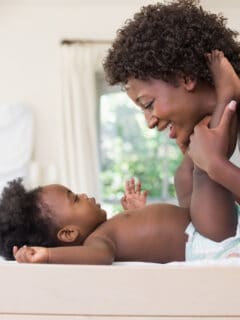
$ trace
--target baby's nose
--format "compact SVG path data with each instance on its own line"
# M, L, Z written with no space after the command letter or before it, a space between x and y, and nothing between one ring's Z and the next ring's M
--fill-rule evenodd
M80 198L81 197L85 199L88 199L88 196L85 194L80 194Z

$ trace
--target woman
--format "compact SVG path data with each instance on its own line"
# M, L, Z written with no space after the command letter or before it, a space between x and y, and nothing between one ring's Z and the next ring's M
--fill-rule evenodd
M198 134L193 136L190 151L186 152L195 126L207 115L211 115L215 111L216 101L216 94L210 71L207 64L206 53L210 52L215 49L221 50L229 60L237 74L240 75L240 46L236 38L238 34L226 27L224 17L204 11L194 0L180 0L165 4L155 4L144 7L118 31L117 36L104 62L104 67L108 82L113 85L122 84L130 97L143 111L149 128L157 128L160 132L168 127L170 128L169 138L176 139L177 144L185 155L182 163L175 174L175 183L178 199L181 206L189 207L192 190L192 177L193 163L190 158L202 168L207 171L206 161L199 160L201 154L209 155L204 148L211 132L207 128L198 130ZM234 176L239 170L228 162L221 165L222 175L221 179L212 177L235 194L240 196L240 181L233 183L232 178L228 173L229 168ZM216 157L211 153L210 162L217 157L226 159L227 155L222 153L216 148L211 152L215 152ZM222 133L214 129L214 139L222 139ZM228 143L225 137L224 144Z

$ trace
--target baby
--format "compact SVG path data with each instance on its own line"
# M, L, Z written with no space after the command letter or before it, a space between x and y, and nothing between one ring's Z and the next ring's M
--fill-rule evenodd
M126 191L124 205L128 210L123 214L121 213L106 221L106 213L96 201L85 194L75 194L64 186L58 185L50 185L27 192L19 181L10 182L9 187L4 190L0 207L1 220L0 243L0 252L8 259L12 259L14 254L17 261L23 262L94 264L110 264L114 261L145 261L158 262L181 261L185 259L185 243L188 237L183 233L190 221L188 210L172 205L159 204L145 205L146 199L145 193L131 180ZM140 205L140 209L128 209ZM45 247L36 247L40 245Z
M106 218L106 213L96 201L85 194L75 194L66 187L59 185L51 185L38 188L27 192L20 181L13 181L4 189L0 205L0 252L7 259L15 259L19 262L44 263L93 264L110 264L114 261L139 261L165 263L173 261L181 261L200 258L219 258L235 253L239 242L238 227L238 217L233 196L229 191L214 182L201 170L196 167L193 177L193 193L190 209L168 204L156 204L146 205L146 192L141 190L141 184L136 184L133 179L127 183L125 195L121 203L126 210L124 214L119 214L108 220ZM207 57L214 79L226 69L229 75L236 74L229 63L222 53L215 51ZM236 103L232 102L224 109L222 105L222 85L221 90L216 86L218 98L217 112L213 115L212 120L217 124L223 113L235 110ZM196 252L193 239L204 242L204 252ZM231 97L236 93L231 91L226 93Z

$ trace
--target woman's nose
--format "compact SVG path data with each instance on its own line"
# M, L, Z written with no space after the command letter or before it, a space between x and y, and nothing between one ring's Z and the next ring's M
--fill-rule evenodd
M159 121L159 120L156 116L152 116L148 119L145 120L147 120L147 124L150 129L152 129L156 127Z

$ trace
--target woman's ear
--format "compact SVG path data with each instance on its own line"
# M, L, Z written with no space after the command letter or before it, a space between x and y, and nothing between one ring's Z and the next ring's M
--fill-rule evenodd
M57 237L60 241L65 242L74 242L79 236L80 238L80 233L78 228L76 226L72 225L68 225L59 230L57 234Z
M184 76L183 78L184 84L185 89L190 92L195 90L197 82L196 79L195 79L192 77L188 76Z

